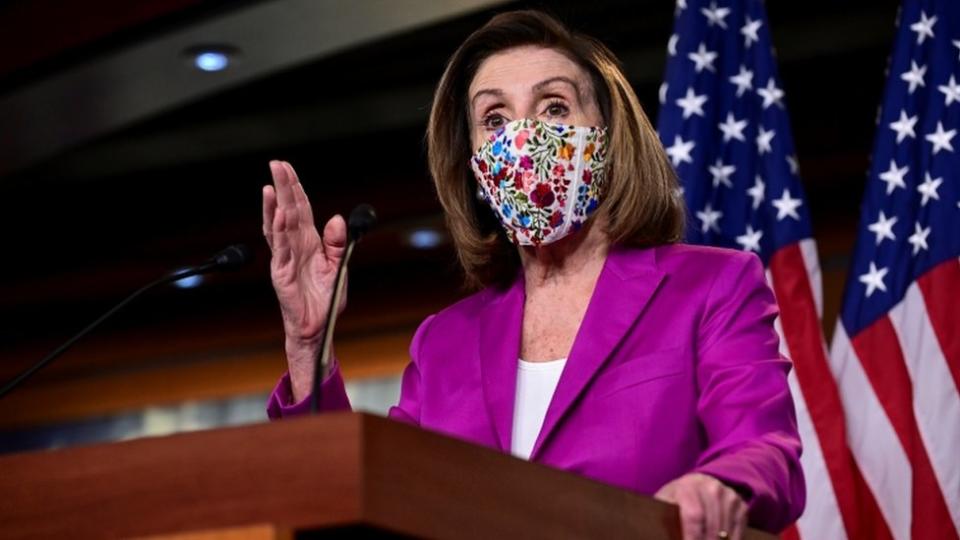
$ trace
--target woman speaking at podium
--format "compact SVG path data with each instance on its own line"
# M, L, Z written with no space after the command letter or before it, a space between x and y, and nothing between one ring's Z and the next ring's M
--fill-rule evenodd
M679 244L685 217L676 177L655 133L613 54L597 41L573 33L544 13L525 11L500 14L469 37L453 55L435 93L427 133L429 166L466 279L480 291L425 319L413 337L398 404L390 410L389 417L680 505L685 538L737 538L747 524L776 532L797 518L805 502L798 433L786 377L791 363L779 354L774 322L778 309L759 260L753 254ZM346 223L336 215L318 233L305 192L289 163L270 162L274 185L263 187L263 230L272 251L271 272L283 317L288 368L267 405L271 419L305 413L337 266L346 242ZM336 362L322 380L320 406L326 410L350 408Z

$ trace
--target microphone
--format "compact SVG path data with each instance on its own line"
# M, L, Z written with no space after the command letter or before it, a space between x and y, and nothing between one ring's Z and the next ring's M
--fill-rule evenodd
M371 205L364 203L354 208L349 217L348 224L348 229L349 235L352 240L357 241L371 229L377 223L377 217L375 211Z
M146 292L158 286L176 281L188 277L218 270L235 268L242 265L251 259L251 252L245 245L238 244L227 247L199 265L171 272L138 289L35 364L4 385L0 392L0 400L38 371L46 366L80 340L121 309Z
M326 323L323 332L322 347L319 358L315 365L310 405L310 413L317 413L320 399L321 385L323 379L328 374L334 329L338 315L337 308L340 304L346 279L346 267L356 244L376 223L377 219L376 213L371 205L364 203L355 207L351 212L348 219L348 242L338 267L333 294L331 296Z
M225 248L210 258L208 262L213 262L216 268L221 269L232 269L241 266L246 263L251 259L251 254L249 248L243 244L235 244Z

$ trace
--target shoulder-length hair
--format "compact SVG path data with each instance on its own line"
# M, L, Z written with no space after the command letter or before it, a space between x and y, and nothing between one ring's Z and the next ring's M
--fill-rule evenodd
M607 236L612 243L649 246L680 241L683 232L685 216L683 202L677 194L678 181L659 140L613 53L597 40L572 32L556 19L540 11L524 10L500 14L469 36L451 57L434 95L427 133L429 167L468 286L505 285L515 279L520 263L517 248L510 242L492 211L476 195L476 182L468 165L472 152L468 89L481 63L493 54L515 47L531 45L554 49L568 56L590 75L597 101L608 130L606 178L596 218L602 218Z

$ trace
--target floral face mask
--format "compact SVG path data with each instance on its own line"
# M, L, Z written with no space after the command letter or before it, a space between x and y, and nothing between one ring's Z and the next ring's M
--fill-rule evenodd
M509 123L496 131L471 158L471 165L478 183L478 196L488 203L501 222L511 240L517 245L544 245L558 240L579 229L598 206L604 175L606 128L548 124L537 120L521 119Z

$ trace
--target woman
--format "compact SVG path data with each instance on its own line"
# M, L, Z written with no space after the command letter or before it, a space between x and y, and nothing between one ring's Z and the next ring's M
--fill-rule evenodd
M466 278L483 290L426 319L416 331L398 405L390 410L390 417L678 504L686 538L739 537L747 523L776 532L801 514L805 493L799 461L800 445L786 379L790 363L780 356L773 324L778 310L758 259L750 254L676 244L683 227L682 202L676 197L677 183L661 145L612 54L597 41L573 34L553 19L536 11L500 14L468 38L451 59L435 95L428 128L429 163ZM289 372L281 380L267 408L272 419L305 411L335 271L345 244L346 226L338 215L318 235L305 193L289 163L271 162L274 186L264 187L264 231L272 251L272 277L283 314ZM336 364L322 382L322 408L350 408Z

